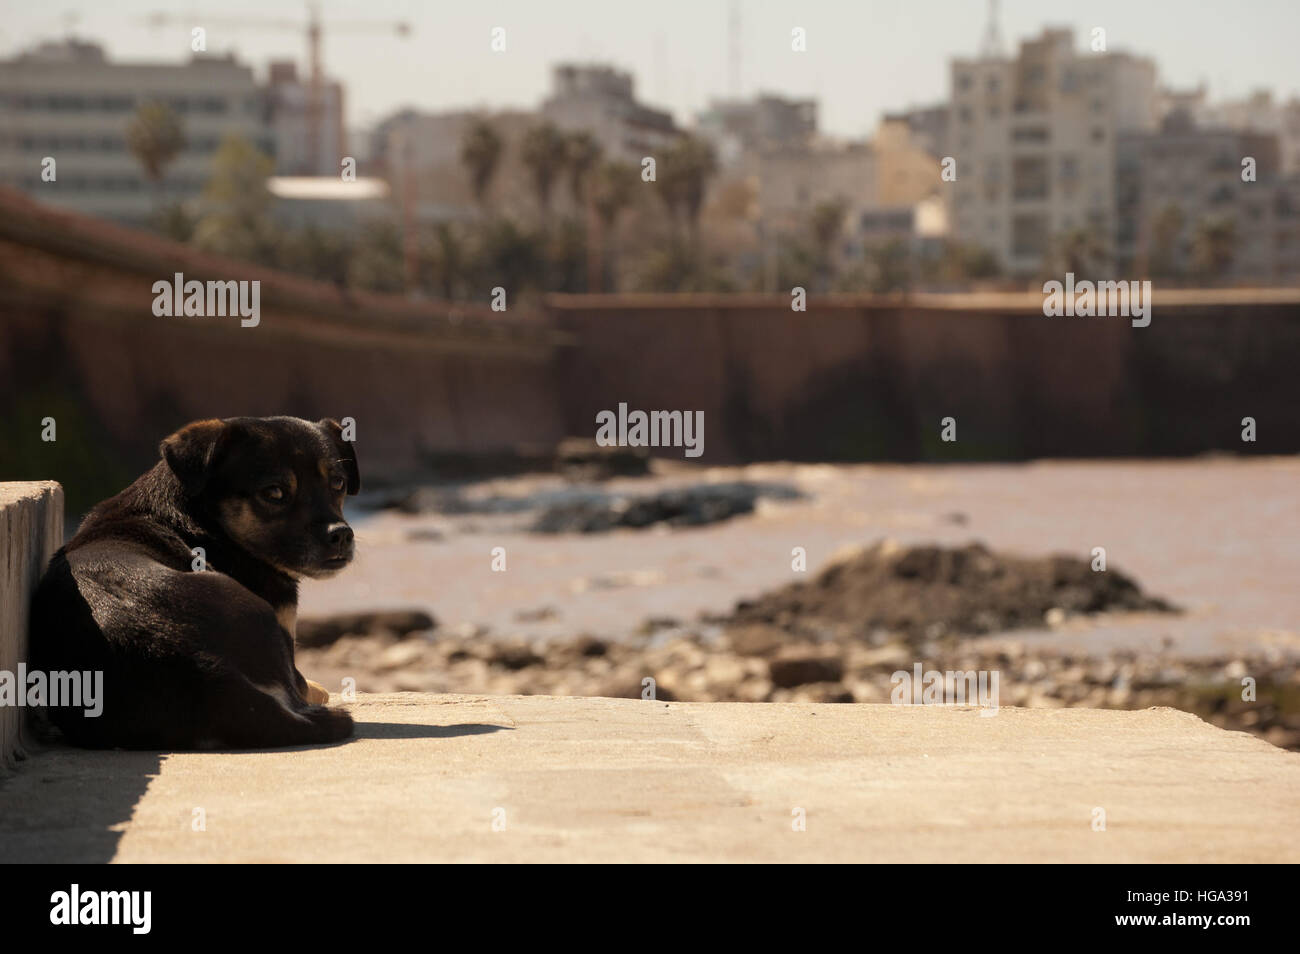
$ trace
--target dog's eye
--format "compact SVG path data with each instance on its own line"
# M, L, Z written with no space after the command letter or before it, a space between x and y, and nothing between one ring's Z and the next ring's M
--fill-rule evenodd
M270 485L261 491L262 496L269 500L278 502L284 499L285 494L283 488L277 485Z
M340 476L334 476L331 480L330 485L333 490L340 493L344 488L345 484L345 479Z

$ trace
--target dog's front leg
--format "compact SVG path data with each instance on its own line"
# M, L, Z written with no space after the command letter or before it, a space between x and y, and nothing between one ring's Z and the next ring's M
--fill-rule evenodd
M319 684L311 680L307 680L295 666L294 671L298 691L308 703L324 705L328 704L330 692ZM291 653L296 639L296 603L289 603L276 608L276 615L278 621L289 637L289 644Z
M328 705L330 695L329 691L319 684L304 677L295 667L294 671L296 683L299 692L309 704Z

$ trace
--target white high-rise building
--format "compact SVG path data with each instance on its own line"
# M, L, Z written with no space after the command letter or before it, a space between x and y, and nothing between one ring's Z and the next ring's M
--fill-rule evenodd
M951 194L952 227L957 238L993 250L1009 274L1037 274L1054 244L1067 233L1082 229L1092 231L1112 262L1117 238L1116 193L1116 142L1120 132L1152 130L1157 125L1156 68L1151 60L1126 54L1075 49L1071 30L1047 29L1040 36L1023 42L1015 59L994 55L953 61L948 149L957 166Z

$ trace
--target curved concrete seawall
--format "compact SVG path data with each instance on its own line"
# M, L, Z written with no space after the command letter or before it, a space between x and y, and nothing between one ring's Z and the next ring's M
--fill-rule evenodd
M64 483L73 515L121 488L156 460L159 440L192 419L246 415L354 418L364 482L425 472L443 455L498 455L533 445L551 446L565 435L554 381L553 352L565 338L540 313L511 302L508 312L494 312L485 304L440 302L360 291L198 251L162 237L47 207L0 187L0 407L0 479L57 478ZM228 313L182 316L155 314L155 283L174 283L178 274L187 282L257 284L259 308L256 326ZM58 443L41 443L41 421L57 421Z
M0 673L17 673L18 665L26 660L27 630L30 595L54 552L61 546L63 537L63 493L58 483L50 481L0 483ZM23 709L0 704L0 766L8 767L20 755Z
M814 296L805 312L792 312L788 295L558 295L548 298L550 318L578 344L557 351L558 382L568 430L591 437L597 412L626 402L630 408L702 411L706 421L705 464L777 459L866 461L1018 460L1047 457L1192 455L1214 450L1245 454L1300 453L1300 380L1293 357L1300 352L1300 289L1155 289L1150 327L1132 327L1128 318L1046 318L1039 292L1011 293ZM956 441L942 442L940 421L949 415L956 421ZM1243 418L1250 416L1259 426L1255 441L1242 441Z

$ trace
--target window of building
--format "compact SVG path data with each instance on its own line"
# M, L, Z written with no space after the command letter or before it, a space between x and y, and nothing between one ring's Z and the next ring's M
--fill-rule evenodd
M1231 202L1233 198L1233 193L1231 189L1225 185L1222 185L1210 192L1208 199L1210 205L1223 205Z
M1013 160L1012 171L1012 189L1014 200L1038 200L1047 198L1049 191L1049 172L1047 159L1041 157L1018 157Z
M1017 256L1039 256L1048 245L1048 223L1045 215L1018 215L1012 219L1012 242L1013 254Z
M1044 126L1042 127L1023 127L1014 130L1012 136L1013 141L1018 142L1047 143L1050 139L1050 132L1048 128Z

